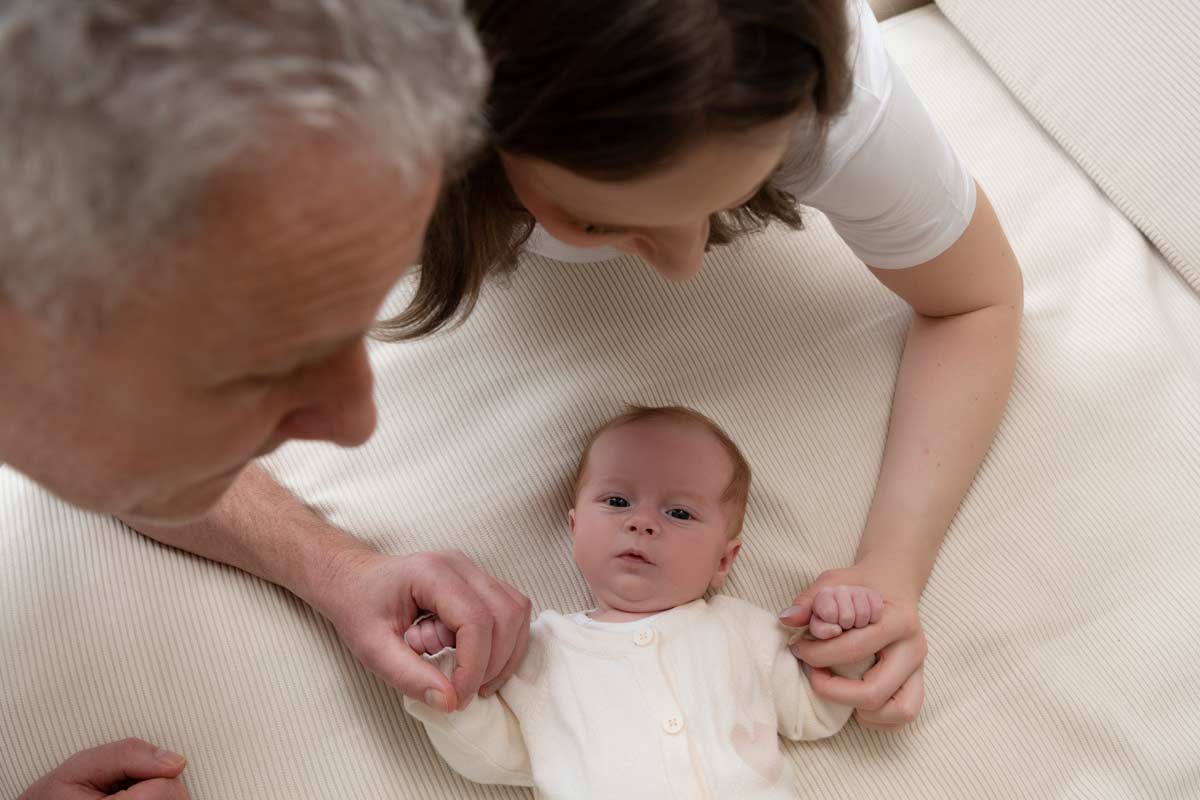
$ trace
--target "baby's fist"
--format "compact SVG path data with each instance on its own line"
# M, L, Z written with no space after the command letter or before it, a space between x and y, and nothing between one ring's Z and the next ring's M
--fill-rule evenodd
M456 636L437 616L431 615L417 620L404 634L405 641L417 654L435 655L447 648L456 646Z
M862 586L839 585L820 589L814 597L812 616L809 623L809 634L818 639L831 639L850 629L863 627L881 620L883 600L879 592Z

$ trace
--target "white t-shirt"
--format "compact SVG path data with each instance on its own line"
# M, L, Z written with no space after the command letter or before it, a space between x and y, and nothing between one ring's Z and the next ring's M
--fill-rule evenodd
M829 218L835 230L863 262L875 268L915 267L941 254L963 234L975 210L975 181L888 56L877 21L866 0L849 0L853 88L847 111L831 124L821 164L805 178L805 185L788 184L786 156L775 185L793 194L800 204L820 210ZM624 255L614 247L580 248L557 241L538 224L525 246L529 251L557 260L576 263L601 261Z

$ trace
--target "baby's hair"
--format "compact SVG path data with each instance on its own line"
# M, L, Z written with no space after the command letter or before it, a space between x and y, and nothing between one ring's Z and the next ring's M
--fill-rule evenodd
M730 503L730 539L740 535L751 481L751 468L736 444L717 423L700 412L681 406L668 406L656 407L629 405L623 413L607 421L592 432L587 439L578 463L573 483L573 498L578 496L591 448L601 435L617 428L636 423L652 421L671 421L700 426L714 436L725 449L733 465L733 475L721 498L722 503Z

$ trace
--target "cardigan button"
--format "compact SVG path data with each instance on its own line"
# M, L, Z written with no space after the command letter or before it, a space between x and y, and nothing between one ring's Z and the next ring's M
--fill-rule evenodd
M655 635L653 630L649 628L642 628L634 635L633 640L636 645L644 647L650 644L654 641Z
M665 732L672 735L680 733L684 727L684 722L680 716L672 716L663 720L662 726Z

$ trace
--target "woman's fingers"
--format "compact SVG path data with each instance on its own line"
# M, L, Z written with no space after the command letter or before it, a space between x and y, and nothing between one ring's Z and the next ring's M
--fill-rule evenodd
M842 632L840 636L827 640L816 640L798 639L791 643L791 651L798 658L813 667L824 668L861 661L875 654L894 641L896 637L881 624Z
M875 590L869 590L868 595L870 606L870 624L878 623L882 618L884 607L884 600L882 594Z
M879 622L863 628L844 631L840 636L828 641L798 639L790 646L794 655L814 667L830 667L858 662L878 653L897 641L919 638L924 650L924 639L914 607L896 607L885 601Z
M916 719L923 704L925 695L923 676L923 669L918 669L883 706L875 710L857 709L856 716L861 726L878 730L898 730Z
M827 669L821 668L812 670L811 681L814 691L822 698L835 703L846 705L872 712L881 710L921 667L926 652L923 641L904 640L881 650L878 655L876 664L867 671L859 681L835 675Z
M809 633L815 638L819 640L825 640L834 638L842 634L843 631L840 625L814 617L809 624Z

